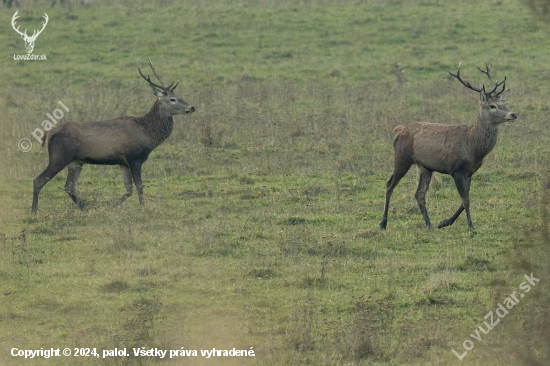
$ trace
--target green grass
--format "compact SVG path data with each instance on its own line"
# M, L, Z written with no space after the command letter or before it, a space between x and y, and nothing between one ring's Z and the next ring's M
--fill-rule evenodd
M89 348L106 349L140 347L166 349L254 349L256 358L179 359L171 363L359 365L448 365L458 361L450 349L463 353L462 344L492 309L522 283L524 274L534 272L542 282L460 362L467 365L546 364L550 358L548 344L548 238L544 236L545 181L549 164L548 94L547 55L550 25L532 15L518 0L449 3L441 1L246 1L232 2L118 1L85 9L48 8L49 1L20 9L22 29L38 25L45 10L51 21L36 42L34 54L47 54L48 61L33 62L13 61L13 54L24 54L23 41L9 26L13 10L0 13L5 62L0 70L1 145L0 278L0 361L2 365L58 364L60 360L12 358L10 349ZM472 180L471 202L475 231L468 230L464 216L447 229L426 231L414 197L417 170L412 168L394 192L387 231L379 231L385 184L393 169L392 127L419 121L459 124L472 124L478 110L476 96L447 75L446 68L454 71L461 61L464 76L477 85L485 81L475 67L492 61L497 80L506 75L512 92L507 107L520 115L519 121L501 126L499 142ZM177 92L198 109L192 116L177 116L173 135L150 155L143 167L146 206L141 210L134 194L120 208L112 208L124 191L119 167L84 166L78 190L90 213L81 213L63 190L64 171L42 189L37 217L30 216L32 181L47 165L47 152L36 143L28 154L18 151L17 142L27 136L62 102L70 108L62 121L103 119L146 113L155 100L136 70L136 62L150 57L165 81L181 80ZM450 176L435 175L428 193L428 208L434 224L451 215L461 202ZM158 358L63 358L63 364L162 364ZM404 82L399 84L394 71L396 61L404 68Z

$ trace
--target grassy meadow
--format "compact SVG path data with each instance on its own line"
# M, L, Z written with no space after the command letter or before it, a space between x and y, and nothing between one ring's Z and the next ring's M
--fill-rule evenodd
M15 61L13 54L26 54L23 41L10 26L15 9L1 9L0 126L0 365L287 365L547 365L550 361L550 244L547 213L550 200L549 56L550 24L518 0L447 1L431 0L329 0L97 1L91 8L50 6L51 1L24 1L19 11L21 29L39 28L45 11L50 21L35 43L34 55L47 54L47 61ZM478 96L447 75L462 62L462 76L478 86L486 81L476 68L493 62L493 76L500 81L506 75L511 92L506 106L520 115L517 122L502 125L496 147L472 179L471 208L475 230L469 230L463 214L451 228L426 230L414 196L418 174L413 167L393 193L387 231L379 230L386 183L393 170L392 128L418 121L471 125L478 114ZM90 212L82 213L64 191L65 170L42 189L37 216L31 216L32 180L46 168L48 156L30 134L62 101L69 109L61 121L84 121L146 114L155 100L136 68L139 59L146 74L148 56L165 82L181 81L176 91L198 110L190 116L176 116L173 134L150 155L142 170L146 205L140 209L136 192L120 207L113 207L124 191L120 167L85 165L77 189ZM461 202L451 177L435 174L428 192L428 209L434 225L453 214ZM469 337L530 273L541 280L480 342ZM11 349L96 348L101 357L24 358L11 356ZM133 347L198 350L198 357L134 357ZM252 348L256 357L201 357L199 350ZM132 356L101 358L102 350L126 348ZM463 354L466 338L475 345L460 362L451 349ZM29 153L17 149L22 137L34 142Z

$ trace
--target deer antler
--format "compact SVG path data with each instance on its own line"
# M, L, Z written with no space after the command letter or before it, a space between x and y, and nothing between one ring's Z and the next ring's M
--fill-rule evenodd
M154 67L150 58L149 59L150 66L155 76L163 86L169 88L161 79L159 75L157 73Z
M493 65L489 66L486 62L485 67L486 65L486 71L484 71L480 68L478 66L478 70L487 76L493 86L494 87L492 91L488 93L485 94L490 95L495 92L498 87L502 85L503 85L503 87L501 91L496 94L497 97L501 95L504 91L505 90L505 86L506 76L504 77L503 81L499 82L494 82L491 76L490 77L490 73L492 66Z
M162 85L158 85L152 82L148 74L146 78L146 75L145 77L140 68L140 64L138 61L138 70L141 76L151 85L167 92L170 91L174 91L174 89L178 86L179 82L174 86L173 87L174 83L173 81L170 85L167 85L162 81L160 77L156 72L156 71L149 57L150 66L154 74Z
M496 84L492 79L490 75L490 71L492 66L490 67L486 62L486 70L484 71L478 67L478 69L488 77L490 81L493 86L493 90L486 92L483 84L481 89L473 87L468 81L464 81L460 76L460 71L461 63L459 63L458 69L456 75L447 70L450 75L456 78L465 86L470 89L480 93L483 92L487 96L491 96L496 91L499 86L504 85L501 91L495 94L496 97L498 97L505 91L505 87L506 75L503 80L500 84L497 80Z
M160 77L156 72L152 63L151 59L149 57L150 66L154 74L162 85L167 88L168 88L168 90L172 91L176 88L179 83L179 82L173 87L172 87L174 84L174 82L173 82L168 86L162 81Z
M451 73L449 70L447 70L450 75L456 78L466 87L477 92L481 92L482 90L483 89L478 89L474 87L468 82L463 80L460 76L460 71L461 63L459 63L458 69L456 74Z
M16 20L19 16L18 15L18 11L16 11L12 18L11 24L13 28L17 33L26 38L28 38L26 31L27 30L26 28L24 33L23 34L20 30L19 32L19 25L16 29Z
M149 75L145 76L142 72L140 68L140 64L138 61L138 70L140 74L150 85L162 90L166 91L166 88L162 86L156 84L151 81Z
M501 91L496 93L496 97L500 97L505 90L505 88L506 76L505 76L502 82L503 87L502 87Z

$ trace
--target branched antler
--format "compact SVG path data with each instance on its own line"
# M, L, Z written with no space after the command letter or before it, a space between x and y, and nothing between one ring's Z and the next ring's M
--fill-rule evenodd
M150 58L149 57L150 66L154 74L162 85L167 88L173 91L178 84L172 88L172 85L175 83L173 82L168 86L162 81L160 77L157 73L154 67Z
M503 87L501 91L496 94L497 97L501 95L504 91L505 90L505 86L506 76L504 77L503 81L499 82L494 82L491 76L490 77L490 73L492 66L493 65L489 66L486 62L485 67L486 65L486 71L485 71L478 67L478 70L487 76L493 86L493 90L487 95L490 95L495 92L498 87L502 85L503 85Z
M479 93L483 92L487 97L492 96L498 88L502 85L501 91L493 95L497 97L498 97L505 91L505 87L506 75L500 83L497 81L495 83L490 75L490 71L492 67L486 63L486 69L485 71L478 67L478 70L487 76L493 87L491 91L487 92L486 93L484 83L480 89L473 87L468 81L464 81L460 76L460 71L461 63L459 63L458 69L456 75L447 70L450 75L456 78L466 87Z
M138 70L140 74L150 85L165 91L168 92L173 92L179 83L179 82L174 86L173 87L174 83L173 81L170 85L167 85L162 81L160 77L157 73L150 59L149 57L149 60L150 66L154 74L157 78L159 81L161 85L156 84L151 81L149 75L145 76L142 72L140 68L140 64L138 61Z
M468 81L464 81L460 76L460 71L461 63L459 63L458 69L456 74L451 73L449 70L447 70L450 75L456 78L466 87L477 92L481 92L483 90L473 87Z

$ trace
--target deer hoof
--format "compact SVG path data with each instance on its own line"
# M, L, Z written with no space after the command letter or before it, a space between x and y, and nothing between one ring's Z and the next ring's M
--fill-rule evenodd
M440 222L438 226L438 229L440 229L450 225L449 220L444 220Z

